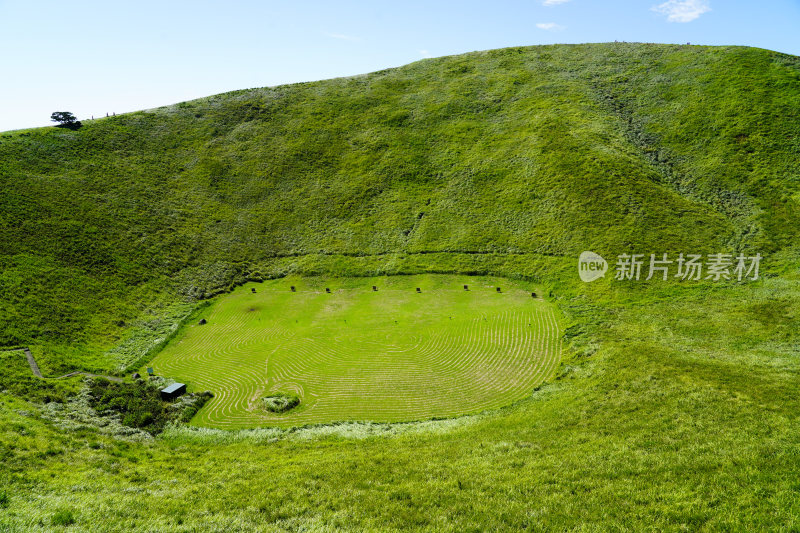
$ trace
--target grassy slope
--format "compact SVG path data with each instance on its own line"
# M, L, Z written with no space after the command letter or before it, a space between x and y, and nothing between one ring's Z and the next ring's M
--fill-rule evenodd
M577 528L591 520L599 529L798 528L797 442L798 274L800 60L756 49L612 44L510 49L432 60L356 78L231 93L168 108L95 121L77 132L46 129L0 136L0 337L3 344L31 343L48 355L52 372L76 365L100 369L114 366L104 354L134 322L166 313L176 294L189 297L211 293L239 279L290 272L356 275L427 271L478 272L539 278L576 323L567 333L574 352L558 380L521 404L457 429L372 438L208 443L182 433L148 446L117 443L94 433L61 434L37 417L16 414L36 409L4 394L0 440L9 510L2 520L23 530L48 521L60 507L72 508L85 528L98 516L119 518L107 527L275 524L275 529L326 524L364 528ZM662 252L760 251L769 254L769 279L750 286L641 284L625 288L607 281L579 287L573 281L574 256L585 248L612 257L623 251Z
M83 345L82 354L96 354L117 340L126 323L139 317L166 287L193 296L209 293L252 271L282 271L274 256L314 254L380 254L402 252L520 252L561 256L590 248L603 254L626 248L715 251L726 243L769 251L792 240L798 228L787 221L797 214L797 69L792 58L758 50L618 44L504 50L418 62L402 68L359 77L225 94L158 110L98 120L75 132L50 128L0 136L0 244L2 312L0 343L40 342L57 351L65 345ZM101 369L104 359L72 352L62 359ZM536 256L511 274L536 274ZM390 257L376 267L390 272L404 267Z

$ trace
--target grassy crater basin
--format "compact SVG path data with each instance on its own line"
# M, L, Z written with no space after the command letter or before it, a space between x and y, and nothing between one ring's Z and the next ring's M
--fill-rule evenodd
M542 298L530 284L497 278L438 275L421 275L373 278L288 278L248 284L218 298L204 313L207 323L189 325L150 363L158 374L191 384L192 390L210 390L215 396L192 421L197 425L220 428L240 428L270 426L293 426L354 420L384 422L409 421L474 413L503 406L530 395L532 389L551 376L560 360L561 330L555 306ZM298 402L289 409L264 409L264 398L278 396L297 397Z

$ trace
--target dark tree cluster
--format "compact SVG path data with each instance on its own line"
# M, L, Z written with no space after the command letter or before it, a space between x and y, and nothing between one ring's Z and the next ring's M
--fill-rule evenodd
M82 123L70 112L64 111L60 111L51 113L51 120L58 123L56 127L61 127L69 129L75 130L81 127Z

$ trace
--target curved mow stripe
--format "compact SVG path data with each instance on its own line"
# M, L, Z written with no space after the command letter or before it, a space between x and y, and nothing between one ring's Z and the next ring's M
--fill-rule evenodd
M254 328L252 314L241 310L221 318L218 326L190 331L179 344L164 351L154 362L160 374L185 377L197 390L209 389L216 395L197 416L196 423L221 428L251 427L270 424L295 425L348 420L398 421L472 413L499 407L528 396L532 389L552 374L560 360L561 338L554 312L518 307L518 308L448 324L447 328L428 327L414 331L400 342L388 342L397 336L397 326L392 322L381 328L374 328L360 338L354 337L351 329L315 336L312 328L301 336L279 320L261 321ZM302 397L301 406L285 414L269 414L254 408L254 402L259 397L275 391L296 392Z

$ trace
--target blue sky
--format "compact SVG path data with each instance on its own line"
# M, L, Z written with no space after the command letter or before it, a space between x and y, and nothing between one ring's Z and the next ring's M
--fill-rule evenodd
M518 45L620 41L630 41L757 46L800 56L800 0L618 0L434 1L362 1L313 2L140 0L135 2L0 0L0 131L48 124L51 111L72 110L80 119L160 106L226 91L356 74L406 64L423 58Z

